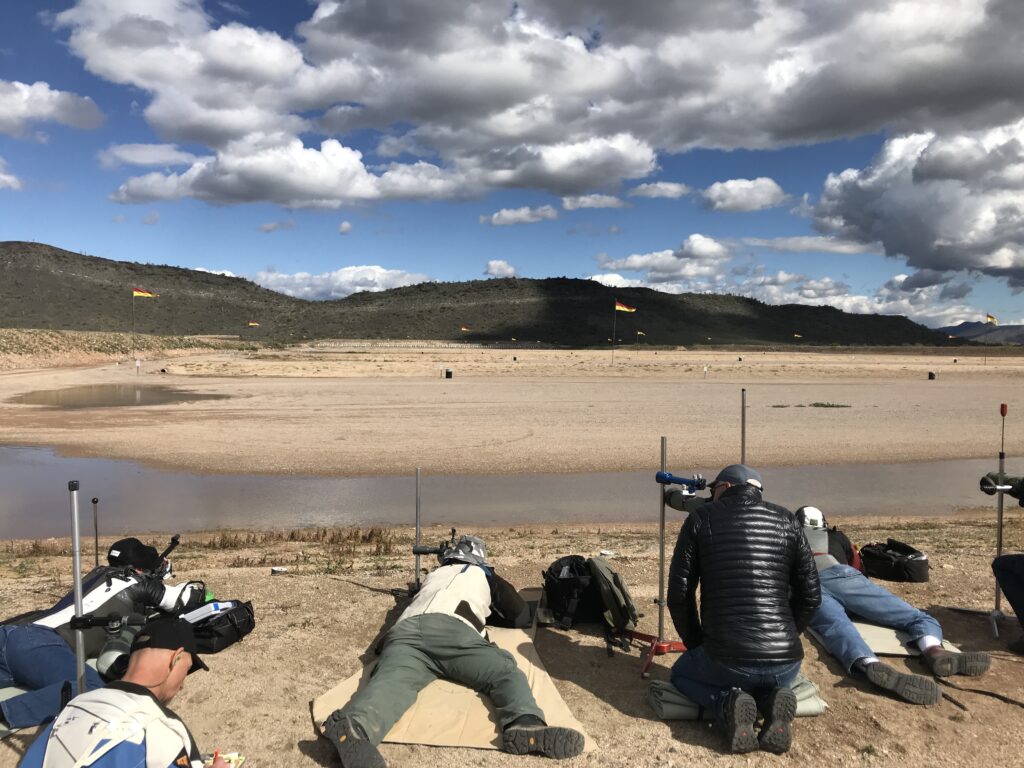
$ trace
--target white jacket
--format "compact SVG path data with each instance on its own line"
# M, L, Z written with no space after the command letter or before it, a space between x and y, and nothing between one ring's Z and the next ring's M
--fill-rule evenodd
M429 573L412 602L400 616L397 622L423 614L443 614L458 618L480 634L485 636L484 625L491 612L491 588L483 567L459 563L437 567ZM472 621L467 615L467 609L476 622ZM460 610L460 604L466 605Z
M201 768L203 764L193 739L185 724L143 687L120 681L101 689L93 690L72 699L54 722L41 732L19 764L19 768L75 768L89 766L97 768L130 765L140 768Z

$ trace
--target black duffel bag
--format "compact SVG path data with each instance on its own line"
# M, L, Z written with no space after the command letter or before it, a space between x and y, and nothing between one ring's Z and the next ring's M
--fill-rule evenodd
M216 653L239 641L251 632L255 625L254 609L251 602L247 601L195 623L193 627L198 652L202 654Z
M866 576L890 581L922 583L929 581L929 563L927 555L905 543L889 538L885 544L873 543L863 546L860 551L863 570Z

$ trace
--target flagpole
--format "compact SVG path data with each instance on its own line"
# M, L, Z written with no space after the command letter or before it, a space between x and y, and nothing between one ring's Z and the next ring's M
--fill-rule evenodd
M617 317L618 311L615 305L613 305L613 331L611 341L611 361L614 366L614 361L615 341L616 335Z
M133 288L132 295L131 311L132 319L132 326L131 349L131 357L135 358L135 337L136 333L135 312L135 294Z

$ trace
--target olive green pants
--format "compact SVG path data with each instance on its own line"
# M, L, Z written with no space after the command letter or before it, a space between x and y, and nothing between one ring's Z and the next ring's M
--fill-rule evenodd
M342 709L343 713L366 734L368 740L377 745L414 702L419 691L435 679L449 679L466 685L490 698L496 710L501 728L523 715L543 716L533 697L526 678L510 654L489 642L459 619L443 614L424 614L400 621L386 635L383 650L369 681Z

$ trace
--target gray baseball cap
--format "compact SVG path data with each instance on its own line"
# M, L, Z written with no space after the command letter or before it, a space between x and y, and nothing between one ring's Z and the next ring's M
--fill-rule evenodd
M757 470L742 464L733 464L722 469L718 474L710 486L712 488L720 483L727 482L734 486L747 484L763 491L763 482L761 474Z

